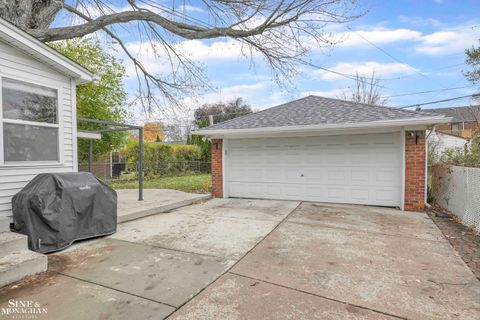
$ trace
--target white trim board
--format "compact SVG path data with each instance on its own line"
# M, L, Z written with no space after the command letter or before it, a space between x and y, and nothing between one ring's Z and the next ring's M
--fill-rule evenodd
M0 38L12 46L47 64L53 68L67 75L76 79L77 83L81 83L94 81L98 78L93 73L50 47L12 24L0 18Z
M262 136L279 136L283 134L311 135L328 134L340 134L368 132L373 132L373 130L384 130L399 131L403 127L408 127L408 130L415 130L424 129L428 126L435 124L450 122L451 118L447 118L443 116L427 117L415 119L406 119L383 121L378 121L359 123L327 124L295 126L272 127L241 129L205 129L194 131L191 134L211 136L213 138L219 138L230 137L234 138Z

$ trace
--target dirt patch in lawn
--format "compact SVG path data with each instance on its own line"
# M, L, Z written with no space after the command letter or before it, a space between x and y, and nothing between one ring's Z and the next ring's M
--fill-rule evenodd
M460 255L463 260L468 266L477 278L480 280L480 234L473 229L461 224L453 215L435 210L427 210L428 215L442 232L446 238L454 248Z

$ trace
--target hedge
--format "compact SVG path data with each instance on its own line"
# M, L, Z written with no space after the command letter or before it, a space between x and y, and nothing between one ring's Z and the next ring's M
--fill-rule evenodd
M188 173L193 171L197 171L209 172L209 165L197 166L197 162L202 161L201 152L200 148L195 145L180 145L145 142L144 145L143 159L144 171L145 176L168 176ZM138 156L139 146L138 141L131 141L126 145L122 151L122 155L126 159L128 167L132 170L136 170L136 165L138 161Z

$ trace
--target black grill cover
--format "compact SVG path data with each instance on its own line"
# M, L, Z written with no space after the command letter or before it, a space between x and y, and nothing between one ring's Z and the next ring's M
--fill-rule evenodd
M115 233L117 221L117 195L114 190L90 173L84 172L80 173L51 173L38 175L31 181L18 193L12 198L13 216L13 230L28 236L29 249L35 251L43 253L61 250L71 245L75 241Z

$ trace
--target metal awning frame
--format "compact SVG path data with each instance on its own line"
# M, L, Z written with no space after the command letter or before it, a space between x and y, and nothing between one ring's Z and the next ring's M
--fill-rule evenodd
M138 186L139 192L138 199L139 201L143 200L143 127L139 126L109 121L95 119L83 118L78 118L77 122L95 123L109 126L112 128L97 130L85 131L88 132L100 134L109 132L122 131L138 130L139 138L139 150L137 171L138 177ZM92 172L93 166L93 139L87 138L89 141L89 171Z

